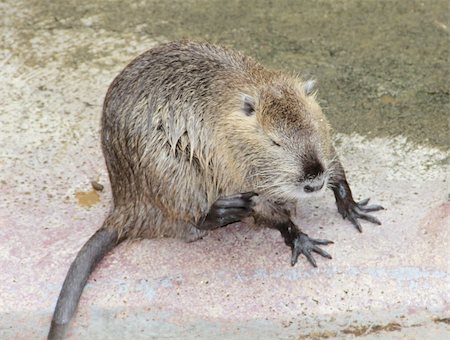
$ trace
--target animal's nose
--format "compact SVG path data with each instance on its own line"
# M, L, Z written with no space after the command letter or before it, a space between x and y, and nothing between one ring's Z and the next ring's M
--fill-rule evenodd
M314 186L308 184L304 186L304 191L307 193L311 193L317 191L319 191L324 185L323 181L320 185Z
M305 185L304 187L304 191L308 193L311 193L315 191L314 187L313 187L309 185Z
M324 168L321 163L317 160L306 160L306 164L304 166L304 173L306 178L310 178L312 179L317 177L323 173L324 172Z

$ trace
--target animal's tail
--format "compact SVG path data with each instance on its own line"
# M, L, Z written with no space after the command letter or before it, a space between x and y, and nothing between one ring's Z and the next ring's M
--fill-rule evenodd
M59 339L63 339L69 323L77 307L81 294L89 276L101 259L113 248L120 242L117 231L109 229L101 228L87 241L78 253L69 270L60 293L54 313L48 337L49 340Z

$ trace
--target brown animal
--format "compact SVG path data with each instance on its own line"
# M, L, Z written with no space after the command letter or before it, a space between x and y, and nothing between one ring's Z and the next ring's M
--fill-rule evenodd
M205 43L183 41L169 43L149 50L130 63L115 79L108 90L103 107L101 140L111 183L113 198L113 208L102 226L85 244L70 267L56 306L49 335L50 340L63 337L68 324L76 309L81 293L92 270L105 254L124 239L166 237L179 237L192 241L204 235L206 231L239 221L253 219L256 225L278 229L292 250L292 266L297 262L299 254L304 254L311 263L316 266L312 251L328 258L332 257L317 246L332 243L331 241L310 239L291 220L295 203L303 197L322 192L328 187L334 191L339 212L361 231L358 217L379 224L378 219L366 213L382 209L379 205L367 206L367 200L358 203L354 201L343 170L331 142L329 125L315 99L312 81L304 82L296 77L287 75L265 68L252 59L232 50Z

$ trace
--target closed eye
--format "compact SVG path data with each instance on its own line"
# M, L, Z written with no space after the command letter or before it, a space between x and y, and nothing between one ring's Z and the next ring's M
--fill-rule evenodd
M275 146L280 147L281 145L273 140L272 141L272 142Z

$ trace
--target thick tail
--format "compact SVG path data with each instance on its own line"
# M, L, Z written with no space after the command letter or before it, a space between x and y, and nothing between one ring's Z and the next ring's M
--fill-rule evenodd
M90 274L101 259L113 248L120 242L117 231L102 228L97 231L84 245L78 253L74 261L71 265L61 290L53 316L50 330L48 336L48 340L63 339L69 323L77 307L81 294Z

